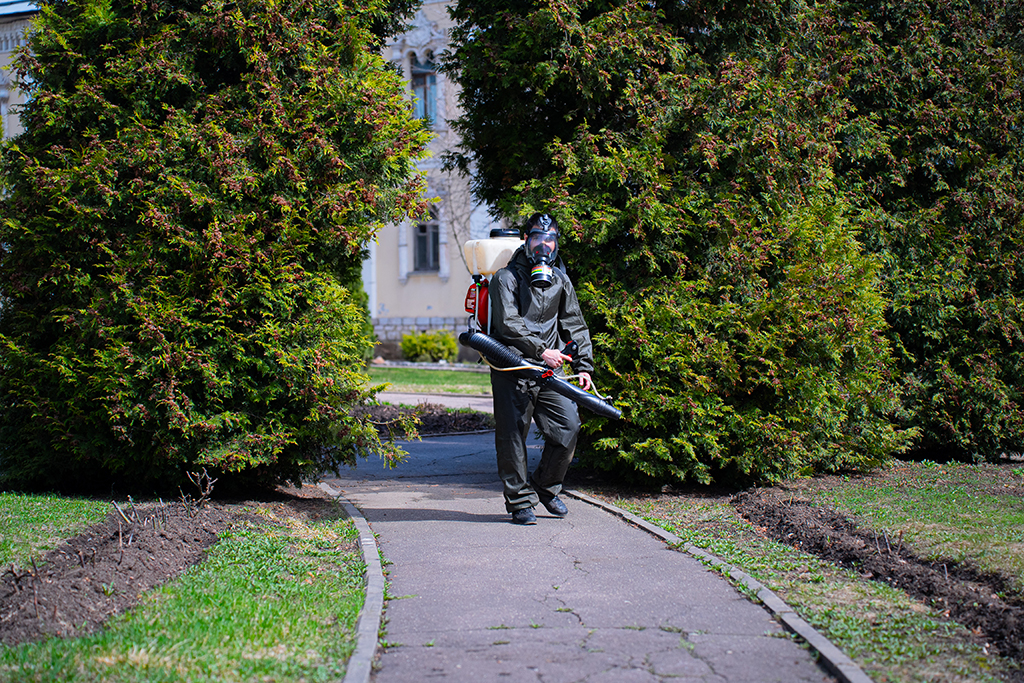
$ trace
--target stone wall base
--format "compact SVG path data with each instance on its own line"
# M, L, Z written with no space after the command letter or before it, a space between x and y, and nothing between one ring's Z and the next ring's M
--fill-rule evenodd
M457 339L459 334L467 328L467 317L417 317L395 318L376 318L372 320L378 342L373 354L388 360L407 360L402 357L400 344L403 334L442 331L448 331ZM464 347L460 343L457 361L476 361L480 356L475 350Z

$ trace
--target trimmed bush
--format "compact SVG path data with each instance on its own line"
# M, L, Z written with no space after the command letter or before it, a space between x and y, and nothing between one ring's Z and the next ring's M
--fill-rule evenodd
M369 424L348 414L365 396L360 368L370 345L357 292L362 244L383 224L420 211L420 181L409 176L428 136L409 115L401 80L376 53L380 41L370 30L393 25L389 11L407 3L367 2L356 9L323 0L192 2L73 0L44 5L18 68L31 96L21 115L27 131L4 148L5 195L0 233L0 344L5 362L0 381L0 484L7 486L71 486L91 483L136 488L175 485L191 469L250 474L268 482L314 476L369 451L393 454Z
M458 346L454 335L448 331L438 330L440 331L402 334L401 349L404 358L417 362L436 362L442 360L449 362L454 362L458 354Z
M925 457L999 460L1005 452L1019 452L1024 446L1024 187L1024 104L1019 3L999 0L943 2L916 0L869 3L847 2L832 4L821 31L835 79L849 99L851 112L843 128L837 174L856 206L865 244L884 261L884 284L892 303L887 315L903 390L900 424L920 432L914 450Z
M867 464L908 447L925 456L996 460L1024 444L1024 307L1024 200L1021 12L1019 3L1002 0L771 3L755 0L731 3L547 0L531 3L465 1L456 6L455 46L446 66L463 88L463 115L455 125L465 144L448 164L477 174L474 191L512 217L542 208L558 214L569 227L563 250L576 272L603 359L614 371L608 381L632 419L621 426L593 422L587 427L602 466L626 465L660 479L725 478L774 478L803 467L832 468Z

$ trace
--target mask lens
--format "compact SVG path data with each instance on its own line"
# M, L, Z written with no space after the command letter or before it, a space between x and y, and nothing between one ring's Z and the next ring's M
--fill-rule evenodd
M529 236L528 245L528 249L531 254L536 257L549 257L554 251L557 241L555 235L544 233L535 233Z

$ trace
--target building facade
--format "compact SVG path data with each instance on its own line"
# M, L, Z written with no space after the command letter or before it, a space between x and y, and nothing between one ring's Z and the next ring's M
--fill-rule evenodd
M439 58L448 45L449 31L453 24L447 13L448 2L428 2L417 13L407 31L387 41L384 56L399 68L406 79L411 106L415 116L423 120L434 136L429 146L430 156L418 163L427 183L426 197L433 201L431 214L425 221L387 226L369 247L370 257L364 264L363 279L378 340L378 353L386 358L400 358L398 347L403 333L448 330L456 334L465 326L467 315L464 310L465 294L472 280L461 246L468 240L485 238L497 224L489 217L487 206L474 202L467 179L442 169L442 154L458 145L458 138L447 122L458 116L457 86L436 69Z
M3 137L12 137L23 131L17 113L17 105L24 102L24 94L14 86L15 78L12 67L15 50L25 43L25 38L31 18L37 12L34 4L20 0L15 2L9 1L0 1L0 121Z

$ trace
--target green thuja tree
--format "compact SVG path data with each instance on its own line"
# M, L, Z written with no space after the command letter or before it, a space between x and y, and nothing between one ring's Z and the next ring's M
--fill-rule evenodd
M245 473L268 483L320 474L371 450L393 455L369 424L349 414L367 395L359 368L368 344L357 288L362 245L381 225L419 211L420 180L410 173L426 142L426 132L410 117L399 77L376 55L381 38L413 4L370 0L357 6L321 0L247 1L71 0L43 4L17 68L31 99L20 113L26 132L3 148L4 193L0 234L0 484L27 486L121 485L135 488L177 483L189 471Z
M916 1L908 2L836 2L820 7L820 39L829 41L830 70L841 84L852 109L841 133L837 173L856 206L865 244L885 261L884 282L892 303L887 315L904 391L900 422L921 432L914 450L931 458L998 459L1005 451L1018 452L1024 443L1024 220L1024 120L1021 3L998 0Z
M466 143L450 164L479 171L475 191L510 216L545 208L562 219L564 253L595 339L599 385L624 410L624 420L588 419L581 439L580 456L592 463L664 481L772 481L802 470L833 470L876 463L905 446L908 435L893 426L891 416L899 406L885 326L878 261L861 248L850 204L835 180L836 139L849 105L819 73L817 55L802 42L809 20L800 4L544 0L527 3L465 1L456 6L455 47L445 66L462 87L464 114L455 125Z

